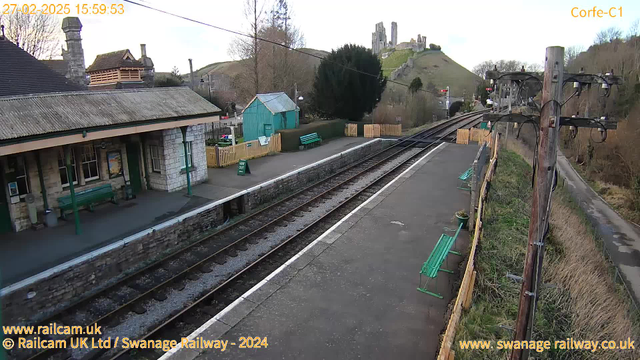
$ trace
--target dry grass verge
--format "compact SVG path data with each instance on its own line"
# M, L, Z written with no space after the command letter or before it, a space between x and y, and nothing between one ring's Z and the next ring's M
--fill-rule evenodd
M640 346L639 330L627 296L613 278L612 268L603 255L601 245L585 216L571 198L567 190L560 187L554 191L550 223L551 229L546 245L543 279L547 286L541 288L533 340L562 340L571 337L577 340L625 340L630 337ZM471 309L463 315L456 340L512 340L513 335L510 330L516 318L520 285L507 278L507 273L521 275L526 248L529 219L531 190L531 168L524 159L531 161L531 152L512 141L508 147L517 151L521 156L512 151L502 151L499 157L498 169L492 184L484 220L485 228L477 257L478 278ZM640 359L640 350L600 350L593 352L582 350L551 350L538 353L533 351L531 356L538 359ZM503 350L461 350L455 341L456 359L506 359L510 353Z

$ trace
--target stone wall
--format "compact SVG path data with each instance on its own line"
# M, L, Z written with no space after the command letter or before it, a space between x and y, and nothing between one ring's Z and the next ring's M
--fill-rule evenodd
M390 145L390 141L376 140L361 147L324 160L320 163L299 170L242 192L230 200L211 203L103 248L0 290L4 324L19 324L31 320L37 320L65 307L110 285L132 272L140 269L152 262L164 257L167 252L174 251L203 236L221 224L228 217L243 213L300 189Z

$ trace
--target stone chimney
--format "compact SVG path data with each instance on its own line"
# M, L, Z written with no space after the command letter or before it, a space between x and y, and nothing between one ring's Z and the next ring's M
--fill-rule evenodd
M65 34L66 38L67 49L62 48L62 54L63 58L67 63L68 70L67 71L66 77L85 88L87 87L88 81L85 69L85 65L84 54L82 46L82 41L80 33L82 28L82 25L78 17L67 17L63 19L62 25L62 29Z
M144 82L146 87L154 87L154 65L152 59L147 56L146 48L146 44L140 44L141 52L141 58L138 60L144 65L144 69L141 75L142 79Z

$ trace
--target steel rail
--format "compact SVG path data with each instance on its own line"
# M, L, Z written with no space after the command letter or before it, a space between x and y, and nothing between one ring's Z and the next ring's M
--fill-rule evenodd
M248 221L254 219L265 211L281 204L341 175L389 151L415 139L431 136L457 124L467 121L467 125L476 120L477 113L470 113L424 130L418 133L401 139L394 145L368 156L362 160L347 167L328 177L311 184L280 200L244 217L238 221L218 230L211 234L178 250L171 254L129 275L115 283L87 298L81 300L39 323L55 321L56 317L60 317L75 307L85 304L111 290L116 287L125 286L127 281L143 275L169 261L177 258L195 247L212 238L225 232L233 230ZM168 284L179 280L198 267L220 255L261 231L304 207L328 193L350 182L411 148L410 146L406 146L360 171L327 190L307 200L300 205L243 236L211 254L175 274L148 290L143 292L111 311L91 321L91 324L97 324L111 317L144 298L160 290ZM65 349L45 349L27 358L31 360L42 358L51 352L57 352ZM71 335L64 338L65 341L80 335ZM439 141L453 132L451 131L438 139ZM475 118L469 122L469 118Z
M402 166L415 159L437 144L443 139L455 132L458 128L457 127L452 130L447 130L446 134L440 137L435 141L416 153L379 176L368 185L347 198L328 212L312 222L264 254L247 266L217 286L209 292L193 302L188 306L168 319L137 340L144 340L151 336L165 327L190 310L197 306L250 269L275 252L285 245L296 239L318 223L325 220L329 216L346 204L370 188ZM124 349L108 359L114 360L119 358L128 352L134 349ZM327 190L315 197L310 202L333 191L335 187ZM307 202L297 208L308 206ZM374 166L374 167L387 160L386 158ZM479 118L473 118L471 122L475 121ZM461 122L469 119L464 119L459 122ZM291 213L296 211L292 209ZM356 178L359 174L354 176Z

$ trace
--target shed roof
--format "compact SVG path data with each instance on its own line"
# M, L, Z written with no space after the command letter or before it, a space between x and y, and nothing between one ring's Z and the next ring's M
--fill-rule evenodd
M68 62L65 60L40 60L40 62L44 64L52 70L66 77L66 75L68 71Z
M251 103L257 99L265 105L273 114L290 111L296 110L297 108L294 102L283 92L276 92L278 93L257 94L249 103L245 108L245 111Z
M13 43L0 35L0 96L53 92L74 91L81 90L81 87L75 84L64 76L59 74L37 59L17 46Z
M144 64L141 62L135 59L128 49L98 55L94 61L86 70L87 72L91 72L103 70L115 69L125 67L144 68ZM128 53L133 60L125 59L125 57Z
M187 87L94 91L86 91L5 97L0 97L0 141L39 135L99 127L120 126L127 124L164 119L176 119L197 116L206 116L222 111Z

